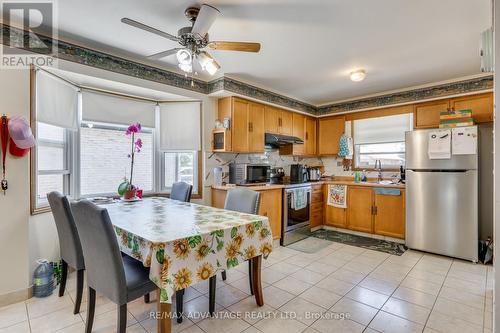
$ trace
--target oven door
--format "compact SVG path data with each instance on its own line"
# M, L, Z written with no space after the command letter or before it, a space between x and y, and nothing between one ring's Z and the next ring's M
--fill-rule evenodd
M292 195L293 189L285 189L284 192L283 220L282 237L281 241L282 245L287 245L308 237L310 234L310 221L311 199L311 188L307 187L307 203L305 207L297 210L292 207Z

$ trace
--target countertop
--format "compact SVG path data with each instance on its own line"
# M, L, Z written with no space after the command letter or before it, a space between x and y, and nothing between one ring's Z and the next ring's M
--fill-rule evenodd
M373 182L355 182L352 180L322 180L320 181L304 183L307 184L316 185L329 184L333 184L353 186L361 186L383 188L394 188L405 189L405 184L380 184ZM284 185L278 184L269 184L265 185L246 186L250 189L258 191L265 190L280 189L284 188ZM223 190L229 190L238 186L230 185L223 185L221 186L212 186L212 189Z

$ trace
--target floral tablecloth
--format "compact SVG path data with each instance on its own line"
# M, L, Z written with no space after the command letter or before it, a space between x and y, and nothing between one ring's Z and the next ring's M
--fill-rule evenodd
M249 259L259 255L266 259L272 251L272 233L267 217L236 212L172 200L165 198L155 197L136 202L120 202L104 206L108 210L121 251L143 262L144 266L150 267L150 279L161 288L161 302L170 303L174 291L186 288L193 284L206 280L220 271L232 268Z

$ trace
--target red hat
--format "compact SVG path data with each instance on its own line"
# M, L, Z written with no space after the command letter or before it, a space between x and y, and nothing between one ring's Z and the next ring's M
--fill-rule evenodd
M34 146L36 141L32 133L30 128L29 123L24 117L20 116L14 116L9 120L8 124L8 128L10 136L10 141L9 150L12 155L20 157L27 155L30 150L30 148Z
M9 145L9 151L12 156L21 157L25 156L30 152L30 148L24 149L18 147L12 139L11 138Z

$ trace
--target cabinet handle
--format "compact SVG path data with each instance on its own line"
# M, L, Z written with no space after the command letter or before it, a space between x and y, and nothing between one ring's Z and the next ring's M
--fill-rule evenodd
M305 135L305 139L308 140L308 132L306 132Z
M281 127L282 125L282 119L280 118L278 118L278 126Z
M377 211L377 206L372 206L372 215L377 215L378 209Z
M248 127L249 132L252 132L253 130L253 125L250 121Z

